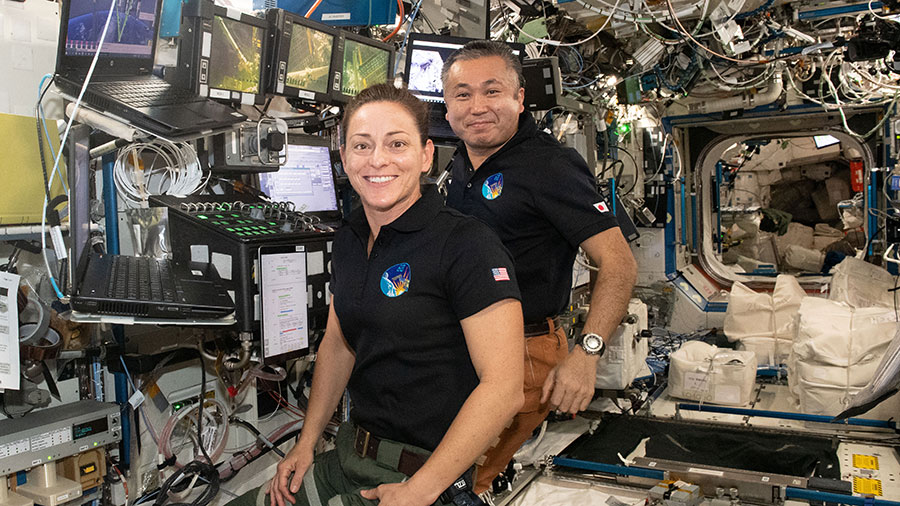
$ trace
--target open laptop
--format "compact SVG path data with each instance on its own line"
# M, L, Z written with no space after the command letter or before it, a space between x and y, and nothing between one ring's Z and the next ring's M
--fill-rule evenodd
M83 247L74 279L74 293L70 298L70 304L75 310L95 314L121 315L152 318L201 319L223 318L234 311L234 304L224 287L218 274L212 264L193 262L186 264L146 257L102 254L92 251L90 247Z
M90 243L90 167L87 162L89 145L75 141L70 146L70 163L68 173L71 200L69 210L71 250L69 255L70 303L75 310L96 314L178 319L211 319L224 317L234 311L234 304L212 264L193 263L185 264L143 257L101 254L92 250Z
M341 223L341 214L338 204L330 150L331 143L328 137L290 134L287 139L286 150L287 158L285 163L277 172L263 173L259 174L259 188L275 202L289 201L295 205L295 209L319 218L322 224L335 227Z
M118 2L105 37L100 56L83 99L86 106L154 134L173 137L230 126L247 118L225 105L200 96L188 89L172 86L164 80L151 74L156 52L157 34L162 0L145 0L138 2ZM78 96L101 38L111 0L63 0L60 23L56 73L57 86L63 93L72 97Z

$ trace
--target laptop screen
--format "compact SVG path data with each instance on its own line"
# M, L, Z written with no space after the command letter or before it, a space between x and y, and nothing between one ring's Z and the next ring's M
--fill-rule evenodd
M288 139L287 149L287 162L276 172L259 174L260 189L276 201L292 201L297 209L306 212L338 211L329 144L327 139L315 137L291 135Z
M157 30L157 0L144 0L136 2L118 2L112 15L100 55L112 57L137 58L151 58ZM66 20L65 56L93 56L96 52L100 42L107 17L111 0L71 0Z

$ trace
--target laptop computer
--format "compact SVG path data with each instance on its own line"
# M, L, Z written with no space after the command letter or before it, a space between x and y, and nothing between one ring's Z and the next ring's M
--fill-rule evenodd
M169 318L212 319L225 317L234 311L234 304L212 264L179 263L151 258L101 254L91 249L90 224L90 166L88 162L89 145L77 141L69 144L70 154L68 176L70 191L69 219L70 227L69 277L70 283L69 302L75 310L97 314L135 316L153 318Z
M138 2L118 2L104 40L101 53L83 98L84 105L156 135L174 137L226 127L245 120L246 116L221 103L199 96L190 90L170 85L164 80L151 74L156 52L157 35L162 0L145 0ZM56 84L64 94L74 97L78 96L101 38L111 0L62 0L56 71Z
M331 142L328 137L289 134L287 139L286 148L287 159L277 172L259 173L259 188L275 202L292 202L296 210L319 219L321 224L334 228L339 226L342 218L337 198L334 175L330 150Z
M153 318L204 319L223 318L234 311L234 303L222 284L220 277L212 264L208 263L191 262L187 264L153 258L103 254L95 252L89 247L83 247L73 285L74 293L70 298L70 304L76 310L94 314L121 315Z

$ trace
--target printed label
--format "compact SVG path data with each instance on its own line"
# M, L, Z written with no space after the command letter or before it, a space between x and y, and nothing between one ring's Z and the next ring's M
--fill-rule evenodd
M853 454L853 467L861 469L879 470L878 458L874 456L858 454Z
M882 496L882 487L881 480L869 478L865 478L854 476L853 479L853 489L854 493L862 494L866 494L878 496Z

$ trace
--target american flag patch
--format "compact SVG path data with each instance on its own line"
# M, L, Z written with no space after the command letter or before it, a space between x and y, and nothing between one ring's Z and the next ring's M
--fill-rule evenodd
M493 268L491 269L493 277L495 281L508 281L510 280L507 269L502 267L500 268Z

